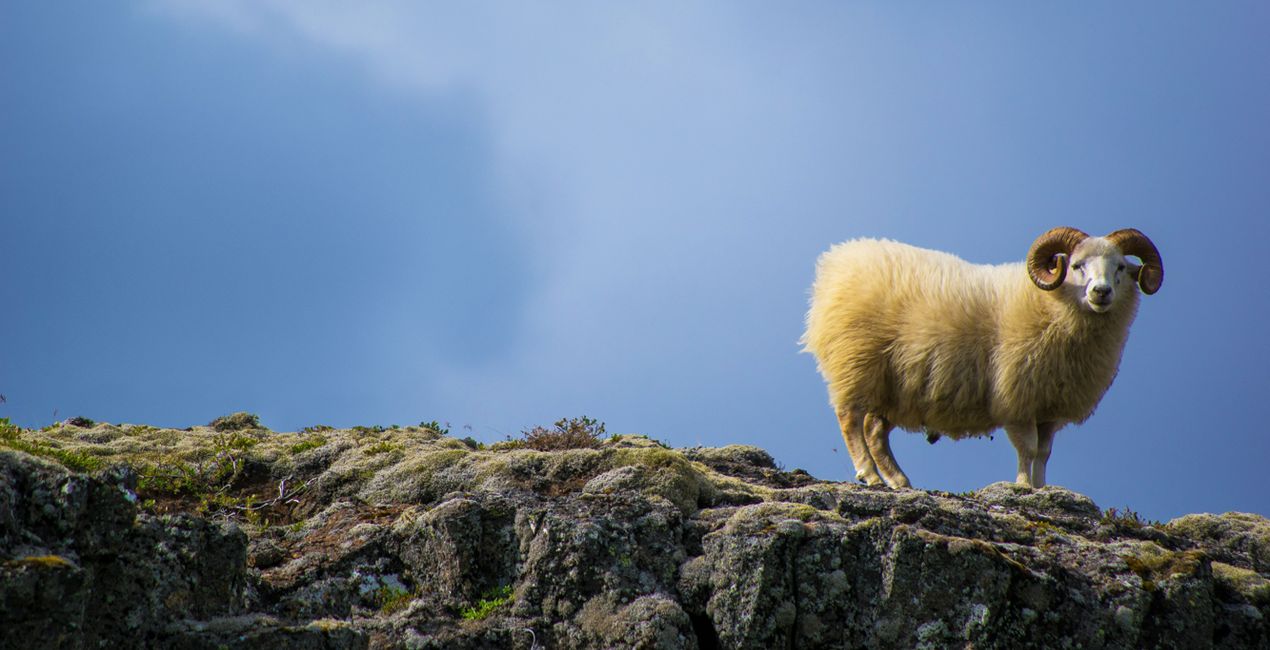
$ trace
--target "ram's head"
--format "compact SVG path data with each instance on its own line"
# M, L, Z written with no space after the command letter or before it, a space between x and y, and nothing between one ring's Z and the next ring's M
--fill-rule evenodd
M1027 259L1027 268L1033 282L1043 291L1052 291L1066 284L1081 295L1083 304L1094 312L1102 313L1111 310L1129 282L1135 282L1143 294L1154 294L1161 287L1164 273L1160 254L1149 238L1136 229L1121 229L1102 237L1092 237L1075 228L1059 227L1045 232L1033 243ZM1140 265L1129 259L1134 257L1140 260Z

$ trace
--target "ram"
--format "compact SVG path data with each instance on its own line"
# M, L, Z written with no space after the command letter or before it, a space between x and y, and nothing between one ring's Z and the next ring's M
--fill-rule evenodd
M1164 281L1161 256L1152 241L1136 229L1123 229L1098 238L1066 226L1043 233L1031 246L1024 264L974 265L952 255L885 240L859 239L836 245L819 258L802 345L815 356L859 480L871 485L910 486L892 453L888 437L894 427L955 439L985 435L1004 427L1018 455L1018 484L1043 487L1054 435L1062 426L1087 420L1115 377L1141 293L1154 294Z

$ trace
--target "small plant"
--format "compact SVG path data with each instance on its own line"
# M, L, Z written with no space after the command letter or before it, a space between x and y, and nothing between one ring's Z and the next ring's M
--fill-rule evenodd
M316 433L324 432L333 430L333 427L326 425L319 424L302 428L301 433L311 434Z
M297 454L323 446L328 442L327 438L321 435L313 434L304 440L290 446L289 451L293 454Z
M1104 513L1101 519L1101 523L1127 530L1137 530L1147 526L1157 527L1160 526L1160 522L1151 520L1144 518L1138 513L1126 507L1122 511L1113 507L1107 509Z
M262 428L258 416L254 414L246 412L237 412L230 415L219 417L210 422L209 426L214 429L221 432L239 431L246 429L257 429Z
M514 590L508 585L489 590L472 606L463 608L460 613L463 620L476 621L485 619L497 609L510 601Z
M141 465L137 470L138 479L137 488L138 493L168 496L192 496L204 491L206 487L202 474L197 467L183 462Z
M141 496L196 497L200 498L199 511L207 513L223 512L233 508L243 510L242 504L225 493L243 474L250 449L259 444L259 440L245 433L236 431L228 433L220 433L213 438L210 456L192 463L173 459L167 462L147 463L137 468L138 479L137 490Z
M449 434L450 430L449 426L443 425L434 419L433 421L424 422L420 422L418 426L423 429L429 430L443 436Z
M486 448L484 444L476 440L470 436L460 439L460 442L462 442L468 447L473 450L483 450Z
M522 432L524 447L541 451L590 448L597 448L606 429L604 424L586 416L576 418L562 419L556 422L552 430L539 426Z
M230 433L216 435L212 442L213 449L217 451L232 451L245 452L260 442L259 440L246 434L237 431Z
M368 427L366 426L354 426L349 429L359 437L367 436L381 433L385 431L385 427L378 425Z
M397 450L398 446L389 442L385 441L370 446L364 449L364 453L367 455L372 455L391 452Z
M94 420L84 417L77 416L69 419L66 422L67 425L83 428L91 428L97 424Z
M416 597L410 591L399 586L385 584L375 591L373 596L376 606L382 614L390 615L405 608Z

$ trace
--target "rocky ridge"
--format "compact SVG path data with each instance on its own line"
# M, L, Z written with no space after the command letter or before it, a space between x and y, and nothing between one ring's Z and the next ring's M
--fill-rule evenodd
M34 431L0 426L0 648L166 648L1270 648L1270 521L1253 514L1193 514L1162 524L1099 508L1087 497L1055 486L1032 491L1001 482L969 494L883 489L820 481L799 471L785 472L756 447L671 449L643 436L613 436L590 448L539 451L514 443L486 446L448 436L436 425L272 433L250 418L186 430L79 422Z

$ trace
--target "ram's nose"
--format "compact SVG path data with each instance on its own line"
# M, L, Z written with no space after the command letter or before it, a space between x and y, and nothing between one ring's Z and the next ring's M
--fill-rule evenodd
M1094 285L1090 290L1094 298L1101 299L1105 299L1109 297L1113 289L1108 285Z

